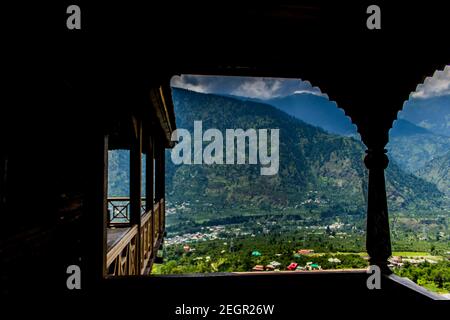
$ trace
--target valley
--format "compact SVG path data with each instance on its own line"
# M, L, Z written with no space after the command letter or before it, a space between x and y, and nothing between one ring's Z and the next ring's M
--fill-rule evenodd
M166 155L166 236L164 249L164 263L155 265L153 272L157 274L221 272L279 271L294 270L305 272L312 270L366 268L368 264L365 248L365 222L367 190L367 171L363 162L365 149L354 126L341 110L323 96L299 94L265 101L229 96L200 93L173 87L173 96L178 127L195 133L195 121L202 121L203 130L214 128L224 133L228 129L256 130L271 128L279 130L279 167L276 175L261 175L259 166L252 165L246 156L243 164L223 165L219 163L184 164L171 161L170 150ZM386 187L390 218L392 249L406 263L393 265L394 272L412 277L434 291L445 292L450 290L450 272L447 264L450 253L450 202L448 194L448 150L450 138L442 134L443 124L439 124L439 133L431 132L432 127L424 128L406 118L398 120L391 131L391 138L388 146L390 162L386 172ZM112 155L110 194L125 195L128 191L117 179L127 179L126 153ZM428 276L430 268L434 270L446 270L436 282ZM217 144L211 155L226 154L226 145ZM204 150L211 140L201 140L198 150Z

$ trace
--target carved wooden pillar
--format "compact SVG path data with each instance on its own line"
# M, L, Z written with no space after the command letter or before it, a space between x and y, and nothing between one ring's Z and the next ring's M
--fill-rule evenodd
M382 271L388 273L392 273L387 266L387 259L392 255L391 248L390 235L388 213L384 171L387 167L389 161L384 148L378 148L376 149L368 149L364 162L369 171L368 192L367 222L366 241L366 248L370 258L370 264L379 266Z

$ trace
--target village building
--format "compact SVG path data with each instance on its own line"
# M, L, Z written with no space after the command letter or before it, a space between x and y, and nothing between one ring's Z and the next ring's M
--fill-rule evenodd
M254 271L263 271L265 270L264 265L256 265L251 269Z

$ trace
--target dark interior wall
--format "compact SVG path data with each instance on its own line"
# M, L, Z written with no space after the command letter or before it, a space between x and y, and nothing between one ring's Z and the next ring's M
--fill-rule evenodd
M1 214L2 226L1 236L3 277L2 278L2 290L25 290L35 279L52 277L62 273L57 270L61 264L76 259L80 255L79 244L80 234L77 230L82 212L83 198L82 186L86 177L83 168L84 161L83 136L78 133L81 122L80 114L76 112L77 98L72 89L63 83L46 79L38 79L34 84L28 76L29 84L24 82L7 109L8 116L5 124L6 138L2 147L3 155L8 164L4 181L4 201Z
M130 147L129 142L132 131L131 116L145 119L146 132L161 135L161 128L156 126L151 107L149 90L157 81L145 81L133 79L102 78L96 79L86 78L75 68L71 78L55 66L49 68L38 63L31 65L24 61L31 73L26 76L20 76L12 91L7 94L12 97L2 115L1 182L1 217L2 231L0 235L1 293L30 294L41 292L66 293L66 267L74 264L81 265L83 272L83 287L92 289L98 279L98 268L102 252L100 216L103 196L102 189L105 182L102 175L105 140L105 136L112 135L110 147ZM114 133L121 135L121 139L115 139ZM119 129L114 125L119 123Z
M309 80L338 102L359 126L366 143L383 144L387 139L387 131L402 103L417 84L449 62L449 49L440 30L450 30L444 11L432 3L426 7L409 3L383 9L383 30L371 32L365 29L364 5L281 4L265 5L201 5L189 3L178 5L132 5L118 4L98 5L82 2L82 31L68 31L65 27L65 3L54 6L41 4L11 9L8 25L6 61L8 62L6 95L1 112L1 269L1 292L49 291L65 293L65 268L80 259L88 275L98 253L97 234L91 222L97 214L101 163L101 145L111 114L128 114L138 106L143 106L147 88L167 83L173 74L190 73L299 77Z

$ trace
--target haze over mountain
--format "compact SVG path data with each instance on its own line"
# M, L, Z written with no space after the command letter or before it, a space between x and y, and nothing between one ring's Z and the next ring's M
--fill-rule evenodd
M442 105L434 105L438 101L446 101L446 96L427 99L412 98L405 106L405 110L401 113L402 117L395 121L390 132L390 140L387 146L388 154L392 160L396 162L406 171L414 173L431 160L444 154L450 147L450 137L436 133L440 130L430 130L435 127L445 131L444 120L450 117L449 107ZM291 95L264 100L226 95L227 96L246 101L255 101L272 105L285 112L307 123L321 128L328 132L346 136L352 136L359 139L356 127L345 114L335 103L330 101L324 96L308 93L297 93ZM427 120L419 121L420 115L425 116ZM406 118L414 120L419 124L410 123ZM421 126L426 123L430 129ZM436 106L428 110L426 106Z
M356 126L351 122L350 118L345 115L343 109L338 108L337 104L329 100L326 96L314 94L307 92L300 92L285 96L266 99L251 98L225 94L220 94L223 96L237 99L245 101L252 101L271 105L294 117L314 126L320 127L327 132L345 136L352 136L359 139Z
M299 93L288 96L270 99L263 102L265 102L276 107L285 112L307 123L321 128L328 132L348 136L356 136L357 134L356 126L352 124L350 118L346 116L343 110L337 107L336 103L330 101L326 97L308 93Z
M450 138L450 95L439 96L424 98L411 98L405 105L402 112L399 113L399 118L407 120L438 135L444 135Z
M439 96L431 96L423 98L412 97L405 105L403 109L398 115L399 119L395 121L393 127L390 132L390 141L387 148L392 158L406 170L410 172L415 173L429 162L436 158L440 157L450 150L450 95L443 95Z
M393 127L390 131L390 141L387 147L391 160L395 161L405 170L411 173L415 173L420 168L433 159L442 155L450 148L450 137L437 133L446 131L445 122L450 116L450 107L435 103L447 102L447 96L428 99L412 99L405 105L405 109L402 113L402 117L395 121ZM260 101L270 104L291 115L307 123L321 128L331 133L359 138L356 127L344 113L334 102L329 101L326 97L307 93L303 93ZM414 120L419 124L410 123L406 118ZM427 125L430 129L426 128L420 125ZM428 110L428 106L435 106ZM421 115L424 120L419 120Z
M395 132L390 134L390 141L387 146L388 154L392 160L397 162L403 169L409 172L414 173L424 166L430 161L445 154L450 148L450 137L434 134L430 132L426 133L423 133L410 131L409 134L395 134ZM394 126L394 131L397 122L403 121L405 120L397 120Z
M324 211L330 211L336 214L365 211L365 188L367 184L367 174L363 161L365 147L361 142L355 139L328 133L322 129L308 124L281 111L271 105L210 94L203 94L181 89L173 88L173 99L177 116L177 126L193 132L193 123L197 120L203 120L203 130L210 128L224 129L241 128L245 130L249 128L280 128L280 167L279 174L274 176L260 176L259 165L174 165L171 161L167 163L167 185L168 199L177 203L198 201L198 205L215 214L225 208L256 208L262 210L270 210L288 208L301 208L307 203ZM439 204L442 195L434 185L401 170L393 161L387 169L387 189L392 209L411 208L428 208Z
M450 150L447 153L430 161L424 166L415 174L420 177L436 185L440 191L450 196Z
M443 134L449 130L445 123L450 123L450 101L447 96L423 99L413 98L406 104L400 118L394 122L393 127L390 131L390 140L387 146L391 160L395 161L406 171L414 173L431 160L444 154L450 147L450 137ZM308 93L302 93L288 96L258 101L270 104L291 115L307 123L321 128L331 133L359 138L356 127L344 113L334 102L329 101L326 97ZM412 119L414 123L406 119Z
M413 136L419 134L428 134L430 135L434 134L430 131L422 127L416 125L406 120L402 119L399 119L394 122L393 128L390 131L390 136L392 137L396 137Z

